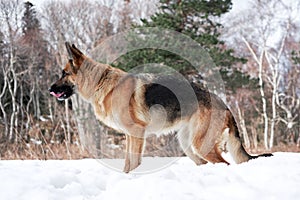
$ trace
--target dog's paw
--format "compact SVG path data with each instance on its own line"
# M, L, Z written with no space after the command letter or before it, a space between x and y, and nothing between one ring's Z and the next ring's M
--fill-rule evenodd
M129 173L130 171L130 170L129 166L125 165L123 171L125 173Z
M138 167L141 163L141 158L138 154L138 157L136 154L135 156L131 156L131 159L130 160L128 159L125 160L125 165L123 171L123 172L128 173Z

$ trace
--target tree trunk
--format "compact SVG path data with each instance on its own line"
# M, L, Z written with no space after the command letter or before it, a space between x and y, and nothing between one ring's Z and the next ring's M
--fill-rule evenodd
M248 41L243 37L244 38L242 38L246 45L259 67L259 89L261 96L262 103L263 109L262 116L263 114L264 124L264 143L265 149L269 150L268 139L268 122L267 107L267 103L264 91L263 80L263 64L265 53L265 45L263 45L262 52L260 53L260 57L258 58L252 47L250 45Z
M12 75L12 80L13 84L8 83L8 88L11 96L12 104L12 111L10 119L10 123L9 138L10 141L13 142L16 136L15 133L17 129L15 122L17 115L17 103L15 97L16 97L17 87L17 78L15 72L14 65L15 59L14 61L13 48L11 45L10 52L10 71Z
M260 62L259 65L259 85L261 97L263 108L264 127L264 141L265 149L269 149L268 142L268 121L267 108L267 104L266 100L263 86L262 69L262 62Z
M236 100L236 105L238 112L240 124L241 130L243 136L244 142L246 148L250 148L250 142L246 127L245 121L239 106L238 102Z
M255 148L257 151L258 146L257 133L257 131L255 127L253 126L251 126L251 129L253 141L254 150Z
M273 146L274 140L274 136L275 122L277 114L276 107L276 98L277 88L278 87L274 86L272 94L272 117L270 129L270 135L269 148L271 149Z
M66 100L65 102L65 106L66 120L66 124L67 128L66 133L67 131L67 136L66 140L68 143L69 145L71 142L71 137L70 128L70 124L69 109L69 100Z
M4 106L2 102L2 99L6 92L7 84L8 84L7 79L7 74L4 68L5 68L4 64L3 63L2 67L4 78L2 91L0 95L0 108L3 116L3 120L5 128L5 130L3 135L6 139L8 136L8 127L7 114L5 110Z

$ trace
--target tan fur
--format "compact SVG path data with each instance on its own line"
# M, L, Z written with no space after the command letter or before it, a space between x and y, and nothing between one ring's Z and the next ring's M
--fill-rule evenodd
M73 59L75 71L71 67L69 62L63 69L71 74L57 81L58 84L65 81L69 81L76 85L79 95L92 104L97 118L107 125L126 135L126 151L124 172L128 172L134 169L140 165L144 145L145 137L150 134L162 132L177 131L179 142L186 155L192 159L197 164L203 164L209 162L216 163L220 162L227 163L220 154L223 152L229 151L237 163L245 162L254 157L250 156L245 150L242 145L234 119L231 113L223 103L214 95L211 96L211 104L205 106L199 103L199 109L188 116L182 117L171 122L162 120L164 117L164 112L159 106L149 110L145 104L145 88L144 86L147 82L130 75L123 71L112 67L108 65L96 62L82 54L79 50L75 49Z

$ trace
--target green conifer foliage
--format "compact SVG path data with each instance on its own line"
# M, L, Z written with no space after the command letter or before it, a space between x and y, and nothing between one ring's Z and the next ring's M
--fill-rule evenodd
M226 88L233 91L242 84L255 84L256 80L250 80L250 77L245 75L239 71L231 69L233 65L239 62L246 62L246 59L235 57L232 49L225 49L224 41L220 40L220 32L222 25L216 19L230 10L232 5L231 0L160 0L160 4L159 11L148 20L142 19L142 25L135 27L139 28L154 27L176 31L189 37L201 45L201 47L208 52L216 66L215 70L220 73L225 82ZM129 70L134 67L150 63L161 63L174 69L184 74L189 73L196 68L181 57L171 52L159 49L142 49L140 50L132 51L123 56L113 63L116 66L125 70Z

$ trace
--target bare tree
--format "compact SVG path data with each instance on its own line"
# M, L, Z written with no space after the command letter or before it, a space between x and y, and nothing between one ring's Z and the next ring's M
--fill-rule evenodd
M46 3L43 15L45 23L45 31L52 33L48 35L48 40L56 53L58 66L55 70L60 76L60 68L65 64L67 59L64 55L66 55L66 51L64 45L65 41L70 41L76 44L87 53L88 53L104 39L117 31L117 23L112 23L116 20L118 20L120 16L115 14L117 13L111 7L98 3L80 0L75 0L77 1L67 2L55 1ZM66 123L66 129L67 135L70 135L70 128L71 120L75 120L77 125L76 129L81 137L83 144L90 145L88 146L93 148L89 150L94 152L94 155L97 155L95 148L99 150L101 141L100 140L101 135L105 135L106 131L95 119L92 107L76 95L72 97L72 102L66 101L65 110L66 115L65 119ZM72 103L72 113L70 113L68 104ZM104 132L101 134L98 132Z
M6 55L6 58L3 58L7 61L2 62L2 70L5 82L1 93L0 100L2 100L1 104L1 109L5 120L9 127L8 133L5 133L5 136L12 142L16 137L15 131L18 125L18 116L20 108L16 99L16 95L18 87L17 73L16 64L16 54L17 48L16 41L19 36L21 27L20 28L21 12L22 8L20 6L20 2L16 0L14 1L0 0L1 13L1 17L3 20L2 29L4 36L8 42ZM10 103L10 109L8 113L5 113L8 111L6 103L7 100L3 99L4 95L9 95ZM7 117L10 117L9 122Z
M231 38L236 43L231 47L235 48L237 43L242 44L242 49L235 49L239 52L244 51L243 55L247 57L251 61L255 64L250 67L255 70L254 75L258 77L259 81L259 88L262 106L262 114L264 122L264 144L266 149L272 148L274 144L275 128L279 118L278 108L284 109L278 100L278 95L280 95L280 91L284 91L283 83L283 79L286 69L291 68L292 65L289 56L290 51L287 50L287 41L291 38L293 33L297 32L298 27L297 14L300 10L300 6L299 2L295 5L292 6L287 4L283 1L273 1L275 0L261 1L258 0L253 2L250 9L243 12L243 15L234 16L231 23L226 30L227 37Z
M63 144L66 151L67 158L73 158L72 151L72 145L77 143L74 139L78 133L86 139L87 144L94 144L92 151L94 156L115 155L117 151L110 149L114 153L99 154L100 147L114 142L108 132L94 117L93 108L76 96L71 100L61 103L48 96L47 88L61 74L61 70L67 60L64 44L66 40L75 43L87 54L106 38L113 34L130 28L132 23L138 23L141 18L146 18L155 11L156 7L154 1L146 2L140 0L126 1L119 0L113 1L86 1L82 0L68 1L46 1L41 13L37 11L32 3L18 0L0 0L0 23L1 27L0 34L0 128L0 158L3 154L3 142L15 142L8 145L16 145L18 149L26 148L30 149L32 144L37 148L29 152L30 158L37 158L41 155L46 159L48 154L56 158L58 150L51 149L51 145ZM123 138L115 139L122 145ZM101 137L106 137L106 141L101 141Z

